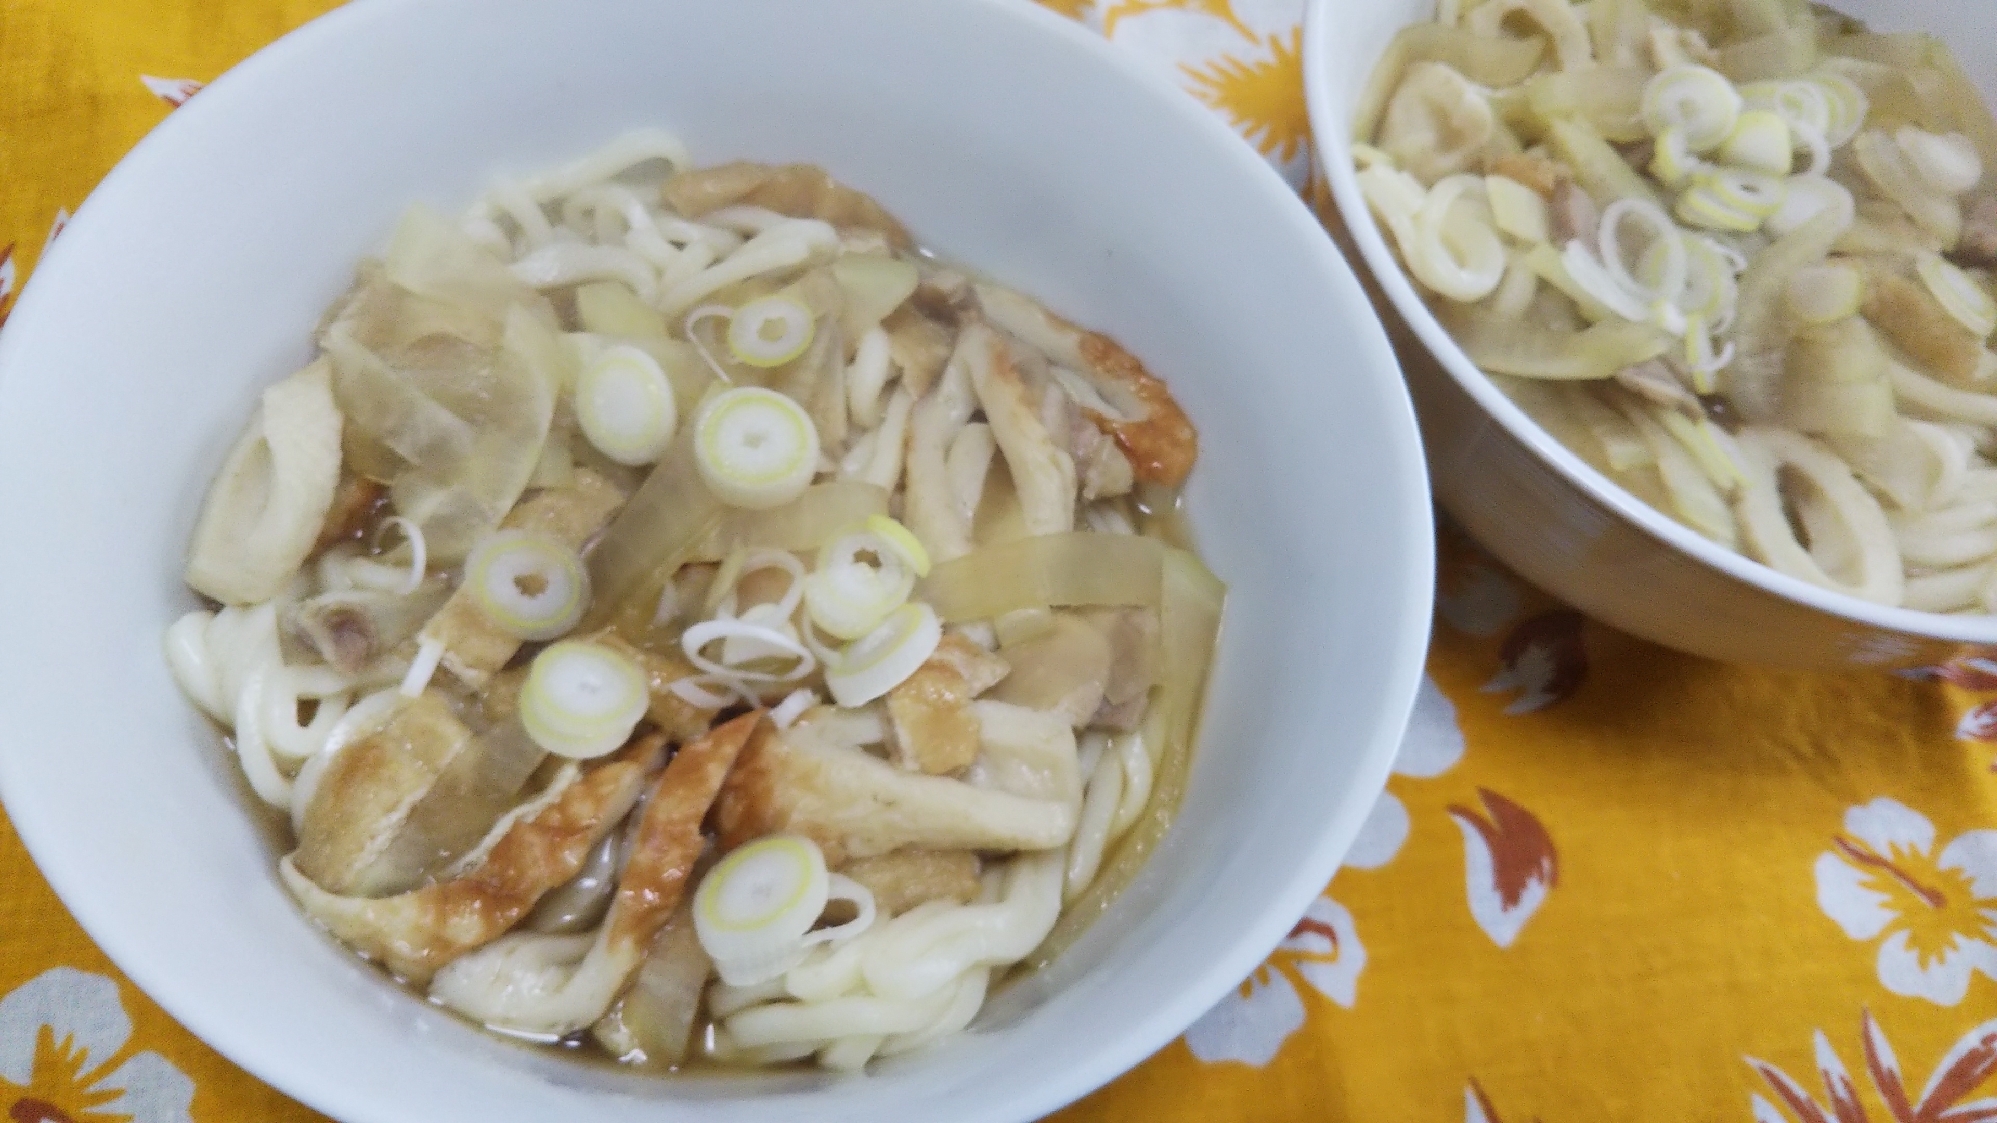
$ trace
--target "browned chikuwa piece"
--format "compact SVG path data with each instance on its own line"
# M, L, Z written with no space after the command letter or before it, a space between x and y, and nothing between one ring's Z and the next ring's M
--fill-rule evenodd
M518 922L544 893L576 876L592 848L629 812L664 752L665 736L655 733L642 737L561 789L551 801L514 821L476 864L464 875L385 898L346 897L327 892L300 872L289 856L279 864L283 881L307 912L342 941L412 982L425 983L439 968L501 936Z

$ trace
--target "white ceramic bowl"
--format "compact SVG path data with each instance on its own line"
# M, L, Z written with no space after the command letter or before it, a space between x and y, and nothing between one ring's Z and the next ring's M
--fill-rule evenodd
M1475 367L1430 313L1382 236L1357 187L1350 150L1353 110L1377 61L1400 28L1434 18L1436 0L1311 0L1306 20L1305 65L1310 116L1333 196L1356 245L1389 304L1381 309L1398 344L1422 426L1438 503L1497 557L1537 585L1599 620L1673 648L1726 661L1810 667L1909 667L1943 662L1964 644L1997 645L1997 617L1958 617L1882 607L1802 582L1726 550L1639 501L1554 440ZM1970 0L1838 0L1834 5L1882 30L1927 30L1946 38L1972 75L1984 76L1986 98L1997 92L1997 49L1988 32L1988 7Z
M93 938L174 1016L244 1067L314 1107L349 1121L741 1120L1020 1122L1094 1089L1167 1042L1256 966L1328 880L1384 782L1421 671L1432 581L1431 517L1414 420L1390 350L1359 286L1305 208L1258 158L1205 110L1086 32L1027 3L990 0L590 0L372 0L342 9L253 57L173 114L88 199L26 291L0 343L0 511L11 529L0 573L15 606L8 673L0 678L0 793L41 868ZM493 172L545 167L645 123L677 130L702 159L813 160L873 193L935 245L1117 335L1170 381L1203 431L1204 454L1188 498L1197 535L1233 594L1195 775L1177 827L1144 876L1086 939L1048 973L1000 994L971 1033L867 1077L646 1079L502 1044L412 997L311 929L276 883L271 848L247 816L230 760L167 678L160 631L191 602L177 575L200 494L261 386L306 359L311 326L412 199L459 205Z

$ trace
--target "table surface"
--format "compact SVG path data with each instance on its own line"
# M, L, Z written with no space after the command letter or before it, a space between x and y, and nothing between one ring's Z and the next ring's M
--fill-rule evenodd
M1180 1039L1058 1119L1084 1121L1544 1120L1947 1121L1997 1120L1997 932L1997 669L1967 659L1926 676L1816 675L1728 667L1670 653L1615 633L1549 601L1443 527L1436 634L1415 718L1391 782L1344 868L1270 960ZM322 0L5 0L0 15L0 320L71 209L134 142L205 80L331 5ZM0 825L0 1104L13 1120L307 1120L315 1115L242 1072L176 1025L123 977L70 919L3 821ZM1316 201L1299 60L1301 0L1050 0L1162 69L1220 114Z

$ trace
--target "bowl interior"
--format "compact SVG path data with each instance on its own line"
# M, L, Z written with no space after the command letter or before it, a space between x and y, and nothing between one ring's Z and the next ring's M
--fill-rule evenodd
M1396 33L1405 27L1435 18L1436 0L1311 0L1306 28L1306 76L1309 106L1323 164L1335 201L1368 268L1398 312L1444 370L1468 391L1488 414L1513 437L1574 484L1661 543L1735 579L1829 614L1888 630L1972 644L1997 644L1997 617L1948 616L1881 606L1816 586L1768 568L1716 544L1638 500L1556 441L1477 369L1428 310L1365 203L1354 174L1351 150L1353 114L1375 68ZM1831 5L1883 31L1924 30L1945 39L1994 104L1997 99L1997 47L1987 33L1985 8L1962 0L1831 0Z
M0 751L0 792L37 861L92 936L176 1017L247 1068L315 1107L347 1120L769 1118L769 1097L809 1097L813 1119L1019 1120L1038 1115L1104 1082L1166 1042L1255 966L1327 880L1384 781L1420 671L1432 573L1430 516L1416 433L1391 353L1355 282L1302 205L1223 124L1082 30L1027 4L981 0L737 0L727 5L649 0L376 0L344 9L257 55L174 115L93 194L24 295L0 348L0 466L21 482L3 501L18 538L0 568L19 591L19 664L0 687L12 734ZM233 766L167 678L160 631L193 602L178 580L184 540L208 480L262 385L306 360L311 326L412 199L456 207L491 175L544 168L642 124L676 130L701 159L812 160L877 196L927 241L1122 339L1172 384L1201 428L1205 450L1188 502L1210 564L1234 589L1195 774L1179 825L1137 886L1060 965L996 998L973 1033L858 1082L809 1077L655 1080L570 1063L503 1044L412 998L314 932L275 883L270 847L245 812Z

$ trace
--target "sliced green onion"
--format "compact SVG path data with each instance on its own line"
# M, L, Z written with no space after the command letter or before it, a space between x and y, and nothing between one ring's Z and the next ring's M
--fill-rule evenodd
M1769 110L1753 109L1740 114L1734 129L1721 146L1719 154L1723 163L1779 176L1788 174L1792 165L1793 141L1790 126L1780 115Z
M926 549L913 533L903 524L884 515L874 515L864 521L864 528L895 553L912 568L918 578L927 577L932 567L931 557Z
M1960 195L1973 189L1981 181L1983 172L1981 160L1975 148L1967 138L1960 134L1937 135L1912 125L1903 125L1894 133L1894 139L1919 177L1928 186L1946 195Z
M672 385L655 358L642 349L626 344L607 347L580 374L573 401L579 426L592 445L610 459L621 464L636 466L657 462L672 439L678 420Z
M823 942L844 942L871 927L878 913L871 893L853 880L828 873L822 851L802 836L776 835L751 841L728 854L703 879L694 897L695 932L725 985L748 986L773 981L801 961L810 947ZM854 919L841 925L812 931L829 901L836 898L852 901L858 911Z
M1413 221L1414 245L1402 247L1411 271L1433 290L1458 302L1475 302L1489 295L1501 281L1507 259L1497 233L1482 215L1456 209L1456 204L1468 197L1481 205L1483 181L1479 176L1465 174L1446 177L1430 189Z
M1862 127L1869 111L1869 100L1863 89L1843 75L1830 70L1820 70L1803 79L1817 87L1824 96L1827 109L1827 117L1824 133L1828 147L1835 148L1847 143Z
M1705 152L1721 144L1733 129L1742 105L1741 95L1726 77L1706 67L1688 64L1670 67L1651 78L1644 88L1641 105L1641 118L1654 136L1674 126L1682 129L1690 152Z
M809 688L799 688L788 695L775 707L770 711L770 718L774 726L779 729L787 729L797 721L802 715L820 702L820 698L816 691Z
M747 684L786 683L805 679L817 666L818 658L803 646L787 625L782 629L747 619L724 618L701 622L686 629L681 638L682 652L697 669L747 689ZM735 644L735 654L749 654L743 661L791 660L793 665L781 671L752 669L730 661L727 657L731 643ZM705 655L705 649L717 640L723 641L723 658L718 661Z
M695 436L697 469L714 494L724 502L741 508L768 509L795 500L810 484L818 465L820 446L815 426L803 408L791 398L770 389L742 387L721 392L709 401L697 418Z
M1702 177L1698 185L1708 188L1722 204L1740 213L1762 220L1776 213L1786 195L1786 187L1782 179L1765 173L1738 168L1720 168Z
M697 329L699 324L710 319L732 320L734 309L721 303L698 306L687 313L683 322L683 329L688 339L720 382L726 386L734 381L724 366L710 350Z
M548 752L572 759L590 759L610 753L626 742L649 705L648 679L640 667L622 653L600 644L567 640L547 647L535 658L520 696L520 717L529 737Z
M1679 310L1687 316L1699 315L1710 325L1720 325L1729 322L1738 297L1737 273L1729 260L1709 238L1694 235L1683 237L1687 263L1687 280L1677 302ZM1644 267L1647 273L1651 270L1650 253L1646 251Z
M1750 83L1740 88L1739 92L1747 109L1772 112L1783 119L1792 130L1806 130L1828 134L1831 122L1831 100L1825 88L1813 82L1798 80L1768 80Z
M575 627L587 606L589 590L587 573L576 551L548 536L525 530L502 530L488 537L473 551L466 564L465 584L481 611L493 623L518 639L536 642L555 639Z
M1761 225L1761 218L1747 213L1725 202L1708 183L1700 183L1682 193L1675 209L1676 217L1687 224L1703 228L1744 233L1753 231Z
M1720 352L1715 353L1709 326L1704 316L1694 313L1686 317L1684 337L1686 346L1685 359L1696 393L1709 394L1716 392L1717 384L1714 375L1731 361L1735 350L1733 343L1728 342Z
M1625 198L1611 203L1603 210L1598 235L1599 250L1605 269L1623 289L1647 303L1662 301L1674 304L1684 289L1688 273L1687 254L1681 232L1661 207L1647 199ZM1630 254L1626 252L1622 237L1623 227L1632 219L1649 235L1648 251L1638 263L1637 273L1645 272L1646 260L1654 269L1655 282L1647 283L1633 275L1627 264Z
M886 516L873 516L859 527L826 544L818 554L816 571L805 581L804 598L812 622L825 632L842 640L856 640L869 634L906 602L918 578L926 576L930 569L928 553L905 527ZM862 558L870 553L875 560L870 564Z
M1650 313L1640 295L1629 292L1588 248L1577 239L1567 245L1560 258L1566 274L1573 284L1599 305L1623 319L1640 323L1650 319Z
M1803 323L1815 325L1828 324L1855 315L1860 309L1863 292L1862 278L1856 270L1846 265L1825 264L1801 268L1789 280L1785 294L1786 307Z
M750 301L736 309L729 323L727 341L731 353L743 363L760 368L772 368L791 361L803 353L813 339L815 323L811 310L802 303L790 297L773 295Z
M1650 172L1666 185L1675 188L1681 186L1694 176L1707 169L1708 165L1690 152L1685 139L1685 132L1682 127L1672 126L1659 133L1655 141Z
M1817 174L1790 177L1782 204L1766 221L1767 228L1778 237L1792 232L1822 213L1832 211L1845 214L1847 223L1855 211L1855 202L1849 190L1837 182Z
M1980 339L1988 338L1997 327L1997 304L1976 280L1964 271L1933 252L1923 252L1916 260L1916 270L1922 281L1949 314Z
M845 647L825 669L826 684L838 705L850 708L862 706L884 695L915 672L935 650L943 634L937 615L927 604L916 602L898 608L874 631Z

